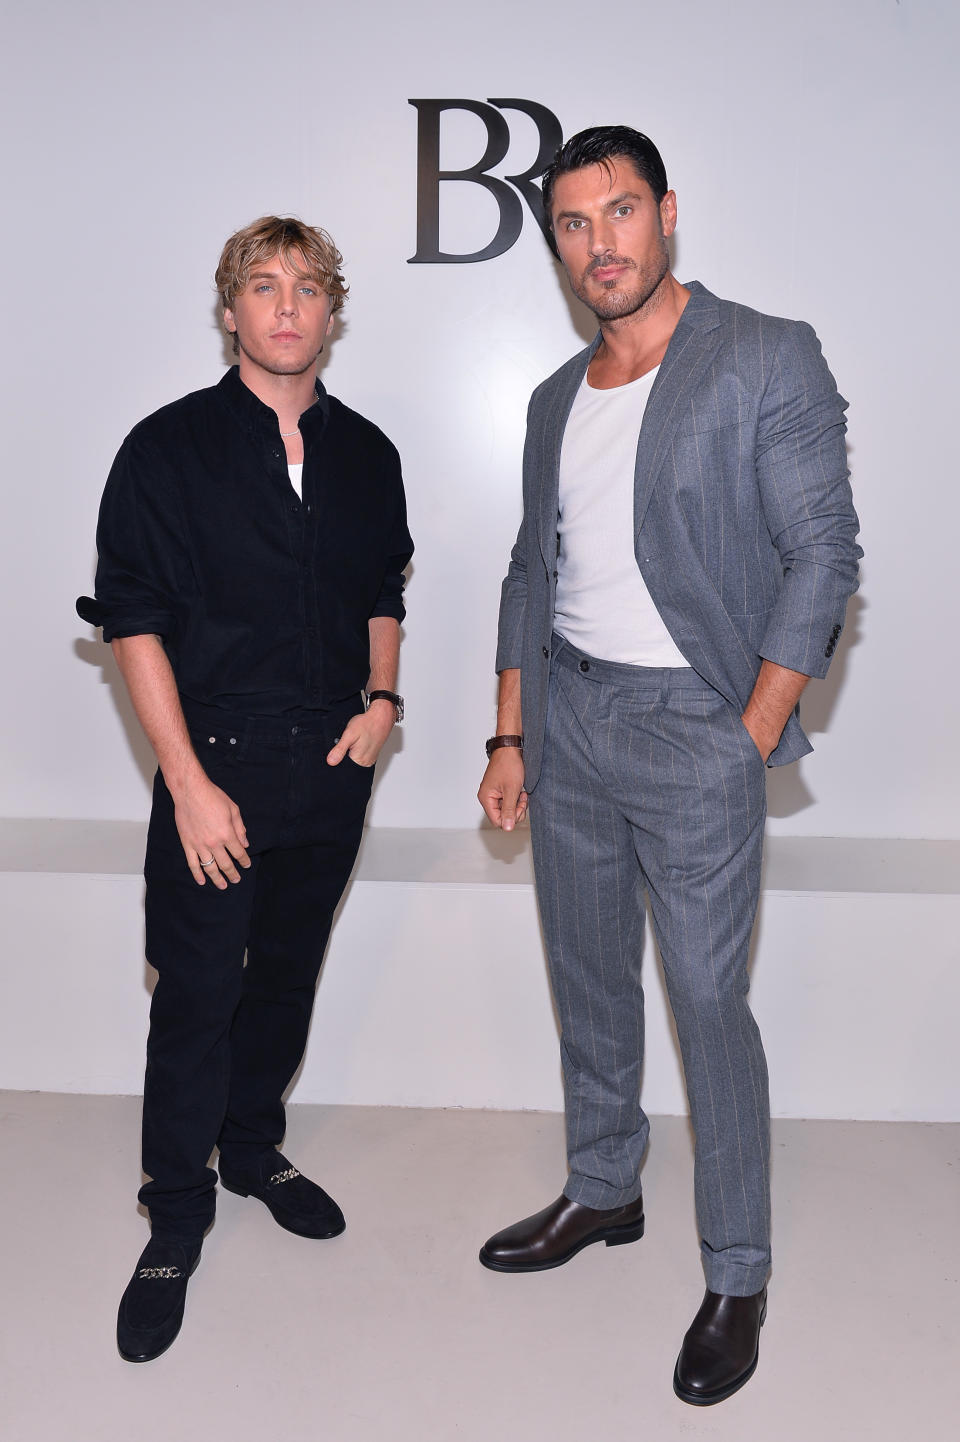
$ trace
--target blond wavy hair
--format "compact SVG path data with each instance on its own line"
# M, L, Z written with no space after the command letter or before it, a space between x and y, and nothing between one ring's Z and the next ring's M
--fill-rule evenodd
M264 216L234 233L224 246L215 275L215 283L223 309L232 309L236 298L246 289L252 269L277 255L293 274L316 282L332 298L332 313L343 307L349 289L342 273L343 258L329 234L321 228L309 226L295 217Z

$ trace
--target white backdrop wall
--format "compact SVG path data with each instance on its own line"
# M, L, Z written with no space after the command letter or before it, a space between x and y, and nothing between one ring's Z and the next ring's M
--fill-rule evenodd
M960 19L949 0L734 0L592 8L567 0L457 5L362 3L335 9L300 0L168 0L152 9L117 0L40 0L7 8L3 67L6 339L2 355L5 594L0 815L139 818L148 810L147 765L107 651L72 611L75 594L91 588L95 516L104 477L121 438L141 416L185 391L217 381L228 358L215 316L211 274L225 236L263 211L294 212L329 228L343 251L352 294L322 371L329 388L384 427L403 455L416 548L401 678L410 716L375 790L374 825L469 827L479 820L474 795L492 719L494 631L499 584L519 515L519 459L527 394L590 335L589 318L569 299L532 219L507 255L478 265L415 265L416 116L408 98L518 96L547 104L568 134L591 123L633 123L659 143L681 206L675 270L731 298L814 323L850 408L852 466L866 552L863 586L828 681L812 689L804 710L817 752L771 782L772 830L809 835L948 837L957 835L955 579L953 540L960 518L954 454L957 202L955 65ZM476 185L444 185L441 238L448 249L474 249L493 236L496 207ZM479 121L464 113L445 120L443 162L451 168L476 162L485 141ZM534 125L511 113L512 149L498 173L517 173L534 158Z

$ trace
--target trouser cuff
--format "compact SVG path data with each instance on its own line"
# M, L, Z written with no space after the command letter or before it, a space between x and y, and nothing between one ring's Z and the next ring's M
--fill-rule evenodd
M723 1295L741 1297L753 1296L760 1292L767 1283L770 1272L770 1266L768 1261L752 1266L720 1262L705 1256L702 1258L707 1288L711 1291Z
M608 1210L628 1205L641 1195L641 1185L638 1178L628 1189L606 1183L599 1179L580 1176L574 1174L569 1177L562 1193L569 1199L581 1205L597 1210Z

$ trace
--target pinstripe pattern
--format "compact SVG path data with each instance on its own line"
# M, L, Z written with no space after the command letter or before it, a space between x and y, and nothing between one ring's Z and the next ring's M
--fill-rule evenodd
M758 900L765 795L763 763L733 706L692 670L627 667L583 657L574 647L555 641L551 668L543 767L530 805L538 896L560 1026L570 1174L565 1194L584 1205L607 1209L634 1199L640 1192L639 1170L650 1129L639 1100L643 1050L643 996L640 967L644 918L643 889L648 893L680 1044L696 1140L696 1205L707 1284L715 1292L748 1296L763 1287L770 1266L767 1073L759 1033L748 1004L747 953Z
M530 401L524 456L524 515L502 591L496 668L520 668L525 766L539 898L562 1034L570 1168L568 1196L594 1208L614 1207L635 1197L649 1127L639 1103L644 1000L640 978L644 886L649 896L680 1043L697 1144L696 1200L708 1286L719 1293L749 1295L763 1286L769 1263L768 1112L766 1070L760 1038L748 1005L747 951L758 898L765 797L762 760L740 720L764 658L812 677L826 674L857 578L857 522L847 477L843 402L811 327L731 304L693 283L653 385L638 439L634 489L634 555L651 597L689 668L661 671L591 661L581 673L579 652L553 641L560 455L566 419L600 337L536 389ZM787 764L811 750L796 715L789 718L770 764Z
M635 476L635 555L648 590L678 648L694 670L743 713L763 657L809 676L825 676L843 623L847 598L857 587L857 521L847 477L843 402L811 327L722 301L694 281L690 296L659 369L640 429ZM598 339L537 388L530 402L524 460L524 515L502 593L496 669L521 668L527 787L535 787L541 760L554 606L559 460L564 426ZM811 749L797 718L791 716L770 764L787 764Z

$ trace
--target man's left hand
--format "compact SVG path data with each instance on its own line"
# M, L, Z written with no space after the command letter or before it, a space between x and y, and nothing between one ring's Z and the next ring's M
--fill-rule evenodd
M778 745L784 728L810 678L805 674L794 671L764 658L752 692L741 718L744 726L754 743L765 764Z
M372 767L393 727L396 717L395 706L390 702L382 699L373 701L367 711L351 718L337 742L327 755L327 764L338 765L347 754L355 764L365 767Z
M740 719L751 738L764 763L766 763L770 755L779 743L780 735L779 731L771 740L761 725L757 725L756 720L749 719L745 713Z

